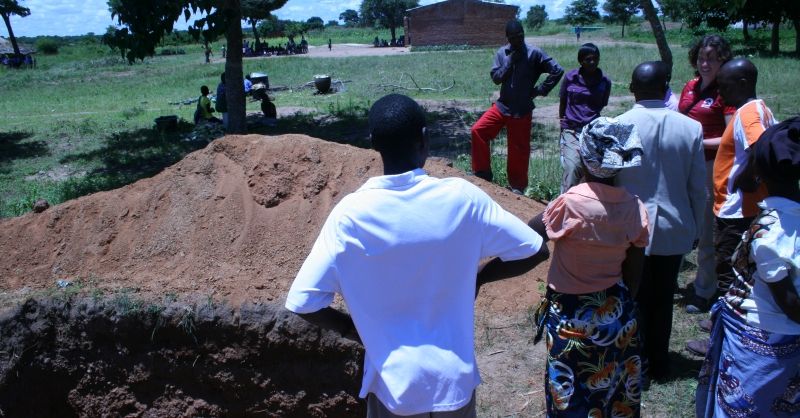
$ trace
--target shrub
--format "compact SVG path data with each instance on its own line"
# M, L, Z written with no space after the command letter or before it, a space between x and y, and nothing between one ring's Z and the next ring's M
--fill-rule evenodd
M54 55L58 54L60 46L56 40L51 38L39 38L36 43L36 47L37 51L42 53L46 55Z

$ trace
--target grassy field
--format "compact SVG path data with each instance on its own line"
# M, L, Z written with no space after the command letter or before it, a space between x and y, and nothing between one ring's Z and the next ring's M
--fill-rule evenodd
M177 132L163 134L152 127L157 116L174 114L190 121L201 84L215 88L225 63L204 64L200 44L183 45L186 55L158 56L131 66L100 44L64 45L57 56L39 56L36 70L0 70L0 200L0 217L17 216L30 210L36 198L45 198L53 204L101 190L111 189L154 175L192 151L205 146L205 141L191 141L192 125L182 121ZM382 57L313 58L301 56L244 60L245 72L267 72L273 87L284 87L273 93L277 106L313 110L317 115L301 113L281 119L277 128L253 127L253 132L272 134L290 132L304 133L325 139L360 143L354 136L363 135L366 111L374 100L393 90L384 86L398 83L412 88L409 75L421 86L441 88L455 82L454 88L441 92L401 91L419 100L434 102L457 101L461 106L482 109L488 106L496 87L488 78L493 49L473 49L461 51L434 51ZM614 35L619 29L614 27L586 34L587 40L601 42L601 67L613 81L612 98L618 105L607 112L612 116L623 112L633 103L627 88L631 70L640 62L659 58L646 32L631 27L623 43ZM800 92L791 88L800 73L800 61L789 57L751 54L760 71L759 92L780 120L800 113ZM691 405L699 360L677 354L675 360L679 373L667 383L653 385L643 398L649 416L693 416ZM535 119L530 196L547 199L557 193L560 171L557 142L558 130L555 119ZM331 37L334 43L369 43L374 36L388 37L388 32L380 34L362 29L331 29L306 37L312 45L323 45ZM678 93L693 71L685 60L689 36L670 32L675 60L672 88ZM673 351L681 354L684 341L697 335L696 318L676 309ZM304 87L316 73L326 73L343 82L344 89L333 95L315 95L313 89ZM560 45L542 47L567 69L576 66L576 46ZM457 143L469 143L468 128L480 115L480 111L460 111ZM454 165L466 171L471 166L468 152L461 146L454 149ZM529 35L569 36L569 28L552 24ZM497 183L505 183L505 158L499 154L492 160ZM539 109L553 108L557 103L556 94L537 99ZM682 274L683 285L693 277L691 268ZM429 115L434 123L448 116L436 113ZM320 126L318 115L327 116L332 122ZM789 44L794 34L786 32L782 48ZM734 42L740 52L749 53L748 46ZM248 102L248 111L258 111L258 103ZM497 410L489 410L485 416L504 416ZM516 342L524 344L526 336L516 333ZM501 135L495 148L502 149L505 138Z

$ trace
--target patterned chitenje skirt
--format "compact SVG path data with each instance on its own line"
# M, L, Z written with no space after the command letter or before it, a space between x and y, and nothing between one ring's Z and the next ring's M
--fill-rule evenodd
M696 390L696 413L698 417L800 417L800 335L785 335L768 332L750 325L722 299L714 305L712 312L713 326L710 346L700 372L698 386Z
M538 339L544 331L548 353L545 381L547 412L549 417L639 417L642 373L641 348L635 305L626 287L621 282L603 291L580 295L562 294L549 289L537 313L537 321L539 325Z

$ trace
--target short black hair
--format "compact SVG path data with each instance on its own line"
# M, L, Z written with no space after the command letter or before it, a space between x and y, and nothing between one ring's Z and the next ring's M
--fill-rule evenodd
M524 30L522 25L517 19L512 19L507 22L505 29L506 36L513 35L517 35L521 34L524 35Z
M209 94L209 90L208 86L204 85L202 85L200 90L202 95L206 95Z
M585 43L579 48L578 55L578 62L582 62L583 58L589 55L595 55L598 59L600 56L600 50L595 44L591 43Z
M418 103L407 96L399 94L391 94L381 98L372 105L368 115L368 124L373 148L385 156L393 158L404 158L413 154L416 146L423 137L423 129L426 125L424 111Z

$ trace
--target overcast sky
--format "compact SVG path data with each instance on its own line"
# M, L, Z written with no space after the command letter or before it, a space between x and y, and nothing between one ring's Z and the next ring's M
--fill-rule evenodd
M31 15L24 18L17 16L11 16L11 24L16 36L60 35L82 35L91 32L98 34L104 33L107 27L114 24L108 11L107 0L19 0L20 4L31 9ZM337 20L340 13L347 9L358 10L362 0L289 0L284 7L275 12L278 18L304 21L313 16L321 17L324 21ZM507 0L506 3L522 7L522 17L533 4L544 4L550 18L557 18L563 16L563 10L571 0ZM175 26L179 29L184 29L195 19L191 18L188 24L181 19ZM7 37L8 33L4 24L0 24L0 36ZM437 0L420 0L421 5L434 4Z

